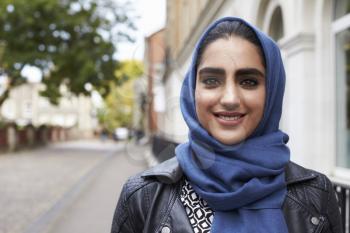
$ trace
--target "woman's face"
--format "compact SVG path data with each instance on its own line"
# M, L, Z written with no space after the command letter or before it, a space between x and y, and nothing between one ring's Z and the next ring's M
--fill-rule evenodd
M266 91L265 90L265 69L257 47L250 42L240 37L233 36L228 39L219 39L209 44L203 54L197 70L195 97L196 105L196 112L200 123L208 132L212 136L222 143L228 145L240 143L253 133L262 118L264 109Z

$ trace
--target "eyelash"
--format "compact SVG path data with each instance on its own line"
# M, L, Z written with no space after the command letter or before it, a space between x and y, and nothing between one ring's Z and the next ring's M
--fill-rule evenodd
M215 87L220 85L220 80L216 79L218 78L213 77L209 77L204 79L203 78L202 82L205 86L210 87Z
M252 89L256 87L259 83L256 79L252 78L246 78L238 82L240 83L238 84L247 89ZM202 80L202 82L205 86L209 88L213 88L219 86L221 81L216 78L210 77Z
M252 88L256 87L259 83L256 79L251 78L247 78L245 79L241 81L240 80L240 85L245 87L248 88Z

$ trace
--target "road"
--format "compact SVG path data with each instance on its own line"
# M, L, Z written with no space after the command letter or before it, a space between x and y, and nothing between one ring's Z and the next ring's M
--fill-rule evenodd
M122 185L130 175L135 174L147 168L143 156L148 147L137 147L131 143L101 142L102 141L80 141L50 145L44 148L24 151L12 154L0 155L0 233L81 233L97 233L110 232L111 224L114 210Z

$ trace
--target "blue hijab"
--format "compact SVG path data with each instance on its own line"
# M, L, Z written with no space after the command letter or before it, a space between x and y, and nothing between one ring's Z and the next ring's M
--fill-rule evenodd
M242 19L231 17L227 17L214 22L204 33L197 44L194 52L191 66L184 80L181 92L181 110L184 118L189 128L189 141L176 147L176 157L186 177L194 189L208 204L214 211L214 218L211 230L212 233L287 233L288 229L281 209L286 195L285 167L289 161L290 153L286 145L289 136L279 130L279 123L281 115L285 81L285 74L279 49L275 43L266 35ZM239 21L246 25L254 31L261 44L266 64L266 97L263 117L255 131L243 142L233 145L224 145L211 136L199 123L195 107L195 98L196 70L195 66L198 54L198 49L208 32L224 21Z

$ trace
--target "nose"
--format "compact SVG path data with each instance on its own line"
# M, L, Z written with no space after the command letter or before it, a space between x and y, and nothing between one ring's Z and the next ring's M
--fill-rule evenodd
M239 91L235 84L233 83L226 83L221 96L220 100L220 104L226 108L228 110L233 110L239 107L240 105L240 96Z

